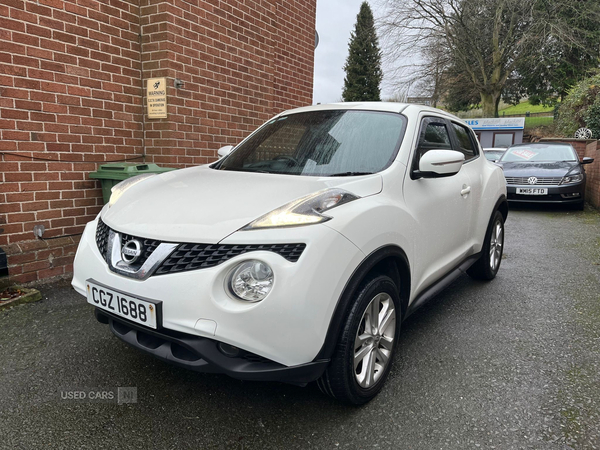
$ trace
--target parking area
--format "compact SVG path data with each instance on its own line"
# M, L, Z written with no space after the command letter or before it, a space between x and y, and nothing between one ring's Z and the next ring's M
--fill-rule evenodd
M127 347L93 318L92 309L66 282L42 286L43 301L0 312L0 448L162 448L304 449L343 448L461 449L469 448L600 449L600 214L592 210L576 212L558 208L512 208L506 226L505 258L497 278L489 283L476 282L464 276L403 324L400 345L387 386L375 400L361 408L344 406L322 395L314 385L303 388L274 383L242 382L223 376L199 374L172 367ZM137 387L136 404L65 397L64 392L112 391L120 387Z

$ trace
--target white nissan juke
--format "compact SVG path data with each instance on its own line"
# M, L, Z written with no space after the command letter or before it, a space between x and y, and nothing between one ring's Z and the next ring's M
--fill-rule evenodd
M223 157L214 164L128 179L113 187L111 199L94 221L87 224L75 258L73 286L95 309L95 316L123 341L164 361L201 372L221 373L244 380L271 380L303 385L316 380L322 392L354 405L370 401L382 388L391 366L403 320L464 272L478 279L492 280L501 263L507 206L505 181L501 168L487 161L472 130L456 117L434 108L394 103L342 103L302 108L284 112L264 124L235 148L225 147L218 152Z

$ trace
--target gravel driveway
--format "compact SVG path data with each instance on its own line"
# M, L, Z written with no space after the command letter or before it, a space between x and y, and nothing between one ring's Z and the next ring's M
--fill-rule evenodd
M222 449L336 449L340 448L419 449L593 449L600 448L600 215L595 211L576 212L560 209L519 209L509 212L504 260L497 278L490 283L474 282L464 275L436 299L405 322L392 373L382 394L363 408L346 407L322 395L314 385L302 388L281 384L237 381L224 376L198 374L169 366L124 345L92 317L92 308L64 282L41 286L43 301L0 312L0 448L95 449L99 448ZM120 387L137 387L137 404L62 397L67 393L114 392Z

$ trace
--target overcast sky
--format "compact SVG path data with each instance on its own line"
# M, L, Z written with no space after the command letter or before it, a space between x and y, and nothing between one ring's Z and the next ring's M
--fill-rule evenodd
M345 74L343 67L348 54L348 45L351 31L353 30L362 0L317 0L317 8L316 27L320 37L320 41L315 53L315 70L313 103L320 103L336 102L341 100L343 85ZM377 15L374 3L369 3L376 17ZM390 94L382 91L382 97Z

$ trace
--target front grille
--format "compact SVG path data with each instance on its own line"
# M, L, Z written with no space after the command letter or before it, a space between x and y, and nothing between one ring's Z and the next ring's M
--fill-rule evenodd
M280 255L289 261L294 262L298 260L306 246L305 244L280 244L258 245L241 245L181 244L161 265L155 273L157 275L180 272L205 268L213 267L222 263L236 256L253 251L270 251Z
M141 244L141 255L139 259L135 262L135 267L141 267L161 243L159 240L147 239L125 234L121 234L121 248L130 240L135 239Z
M107 248L109 232L109 227L99 218L96 233L96 240L97 246L103 258L107 261Z
M559 185L562 180L562 177L538 177L536 183L532 186L543 185ZM505 177L508 185L530 185L528 181L530 177Z
M141 267L156 248L160 245L161 241L151 239L147 239L125 234L121 234L121 247L123 247L129 240L136 239L140 242L141 246L142 254L135 265ZM108 240L110 228L99 218L96 233L96 242L99 250L104 259L108 262L109 257L107 249L108 247Z
M277 244L235 245L203 244L183 243L178 245L170 255L159 267L154 274L159 275L195 270L213 267L223 263L230 259L239 255L254 251L268 251L276 253L291 262L297 262L305 248L307 244ZM142 257L136 262L135 267L141 267L162 242L158 240L144 238L123 234L121 238L121 247L131 239L137 239L142 245ZM109 232L110 228L99 218L96 233L96 242L99 250L104 259L108 262L109 256L107 252Z

